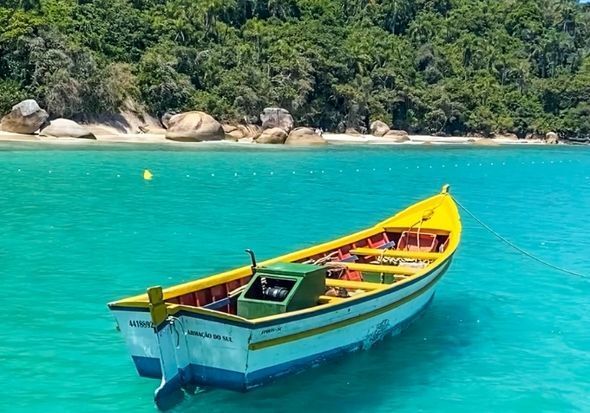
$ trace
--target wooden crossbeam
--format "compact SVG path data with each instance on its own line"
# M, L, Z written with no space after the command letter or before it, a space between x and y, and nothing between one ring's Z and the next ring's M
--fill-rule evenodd
M443 255L442 253L432 252L411 251L399 250L388 250L365 248L358 248L350 251L350 253L355 255L362 256L380 256L396 258L406 258L410 259L431 260L435 260Z
M375 283L360 281L356 281L335 279L331 279L327 278L326 281L326 285L330 287L344 288L349 289L374 290L380 289L390 286L386 284Z
M350 270L363 272L391 274L408 276L416 274L420 270L416 268L398 266L386 265L369 264L355 263L342 263L342 265Z

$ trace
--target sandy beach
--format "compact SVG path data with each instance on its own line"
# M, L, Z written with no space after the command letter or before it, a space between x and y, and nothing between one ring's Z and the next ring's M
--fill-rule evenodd
M164 133L119 133L105 129L109 134L96 134L96 140L72 138L59 138L20 134L0 131L0 142L24 142L33 144L37 142L42 144L88 146L104 144L147 144L168 145L180 147L192 147L210 143L242 145L262 145L254 143L251 139L241 139L236 142L231 140L202 142L180 142L167 140ZM496 138L492 139L468 137L444 137L424 135L409 135L407 141L399 142L399 140L369 135L360 135L329 133L323 133L323 138L331 145L380 145L403 146L430 145L461 145L484 146L515 145L547 145L544 141L539 139L523 140L518 140L506 138ZM283 146L281 145L266 145L261 146Z

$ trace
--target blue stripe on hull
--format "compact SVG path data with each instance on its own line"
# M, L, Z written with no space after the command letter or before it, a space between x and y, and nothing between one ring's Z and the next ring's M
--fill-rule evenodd
M222 388L237 391L246 391L246 383L245 374L243 373L217 368L194 364L190 364L190 368L192 375L191 384L210 387Z
M139 375L145 377L160 379L162 375L161 367L159 358L146 357L142 356L131 356L134 362Z
M303 358L245 374L233 371L196 364L190 364L190 371L188 375L184 372L184 376L190 376L190 384L211 387L217 387L231 390L242 391L260 386L278 377L299 372L310 366L358 349L362 348L364 340L355 343ZM132 356L138 372L142 377L161 378L161 370L159 358ZM434 298L434 292L429 299L416 313L387 330L384 334L398 334L423 314Z
M190 371L188 375L191 379L189 384L196 384L205 386L209 386L241 391L246 389L245 382L245 375L239 372L195 364L190 364ZM133 356L133 360L140 376L158 379L162 377L160 362L159 358L137 356ZM185 372L183 375L187 375Z

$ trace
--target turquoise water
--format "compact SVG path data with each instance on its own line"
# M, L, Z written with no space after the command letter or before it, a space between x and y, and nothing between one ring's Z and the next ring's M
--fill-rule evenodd
M269 257L357 230L439 190L443 183L450 183L455 197L503 235L551 262L590 275L590 148L440 148L337 148L298 150L215 148L188 151L138 150L32 149L0 145L0 266L3 325L0 341L0 412L153 412L152 394L158 382L138 377L105 303L157 284L170 285L247 263L243 248L253 248L260 257ZM506 248L464 214L464 238L457 257L438 290L436 298L425 316L400 336L387 339L370 349L246 394L212 390L189 398L175 412L326 412L505 411L590 411L590 280L557 273ZM141 171L148 166L156 176L150 183L142 180Z

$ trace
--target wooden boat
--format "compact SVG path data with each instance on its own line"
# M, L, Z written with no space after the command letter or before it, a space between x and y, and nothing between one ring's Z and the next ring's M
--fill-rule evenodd
M461 222L455 202L445 186L440 193L415 204L376 225L348 236L256 264L253 253L251 265L165 289L158 287L149 288L146 294L120 300L109 304L124 337L138 372L142 376L162 378L154 398L161 408L181 389L196 385L245 390L258 386L277 377L350 351L365 348L388 334L397 333L414 320L431 302L438 282L449 267L461 237Z

